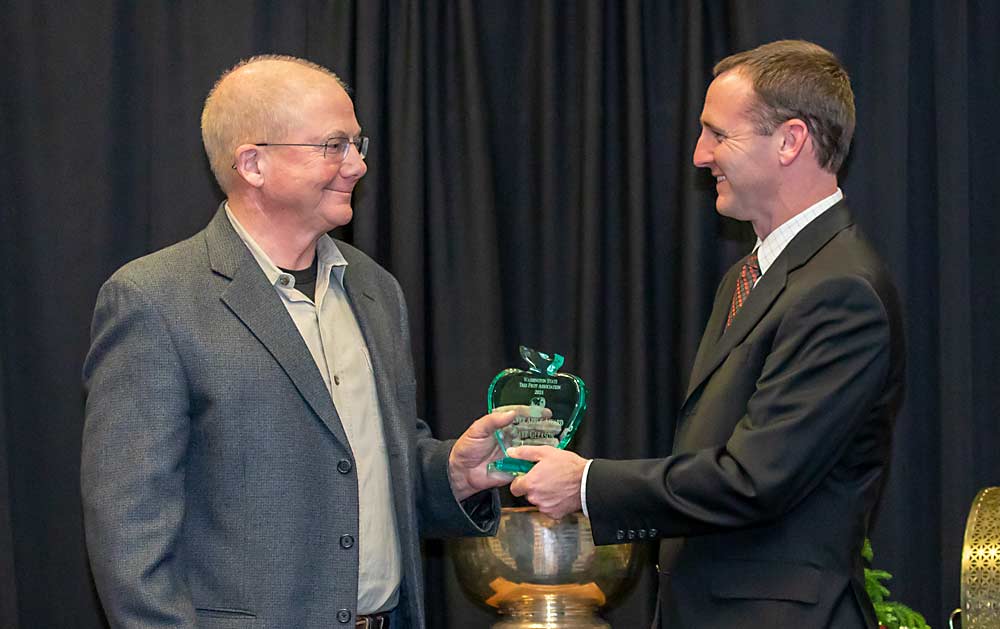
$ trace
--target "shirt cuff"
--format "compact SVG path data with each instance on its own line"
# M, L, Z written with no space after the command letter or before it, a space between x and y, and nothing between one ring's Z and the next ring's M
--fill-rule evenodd
M587 507L586 493L587 481L590 467L594 460L590 459L586 463L581 482L580 493L582 510L585 516L589 519L589 513Z

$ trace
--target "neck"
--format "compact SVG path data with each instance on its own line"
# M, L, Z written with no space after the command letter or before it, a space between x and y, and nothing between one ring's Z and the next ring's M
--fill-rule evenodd
M310 266L315 256L317 240L324 234L305 230L288 219L286 214L279 212L270 212L253 203L247 203L245 199L231 196L227 201L230 210L239 222L277 267L290 270L301 270Z
M824 171L822 174L809 178L798 178L787 180L778 188L774 206L760 220L752 222L756 235L762 240L780 226L820 201L835 193L838 187L836 175Z

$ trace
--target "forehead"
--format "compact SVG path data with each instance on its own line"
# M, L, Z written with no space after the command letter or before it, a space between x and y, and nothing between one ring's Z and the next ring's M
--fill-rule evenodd
M702 113L702 122L707 124L731 126L747 119L747 113L754 97L751 81L736 71L728 71L715 78L708 88Z
M287 111L295 126L302 131L314 135L348 134L353 136L361 131L351 99L340 85L331 79L311 85L301 93L300 97L287 105Z

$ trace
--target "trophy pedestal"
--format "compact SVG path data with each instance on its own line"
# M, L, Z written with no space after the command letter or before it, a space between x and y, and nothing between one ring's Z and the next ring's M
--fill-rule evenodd
M575 629L611 629L611 625L597 615L598 608L594 603L583 600L566 599L557 593L527 596L503 605L498 609L502 619L492 625L492 629L558 629L571 627Z
M503 508L497 536L490 538L464 538L449 541L449 549L461 586L472 599L497 611L500 617L492 629L609 629L610 625L597 615L599 609L627 591L634 582L644 553L644 546L633 544L594 546L589 520L581 513L571 514L560 520L554 520L542 514L535 507Z

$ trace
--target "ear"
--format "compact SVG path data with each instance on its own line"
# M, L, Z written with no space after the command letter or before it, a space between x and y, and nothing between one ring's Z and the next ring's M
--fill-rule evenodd
M783 122L778 131L778 137L780 141L779 150L779 161L783 166L787 166L794 162L803 150L810 137L807 125L803 120L797 118L793 118Z
M262 155L256 146L252 144L242 144L235 151L234 168L242 179L252 186L258 188L262 186L264 182L264 178L260 162Z

